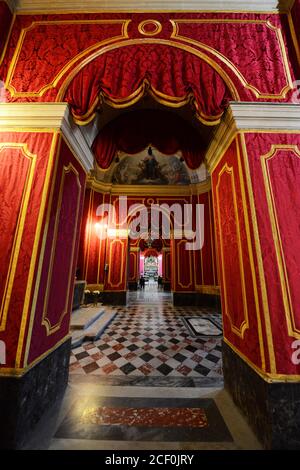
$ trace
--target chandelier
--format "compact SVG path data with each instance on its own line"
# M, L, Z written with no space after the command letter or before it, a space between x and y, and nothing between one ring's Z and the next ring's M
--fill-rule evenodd
M153 241L154 241L151 236L151 232L149 229L148 233L148 237L149 238L145 239L145 242L148 248L152 247Z

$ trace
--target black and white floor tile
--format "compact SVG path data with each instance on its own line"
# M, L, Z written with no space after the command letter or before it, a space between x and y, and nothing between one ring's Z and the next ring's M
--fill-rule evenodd
M131 293L128 306L118 308L118 312L114 320L103 333L99 340L93 343L84 343L81 347L72 350L70 362L70 370L71 374L93 375L115 377L174 377L197 378L201 377L222 379L221 338L193 337L184 323L181 317L200 316L209 316L221 326L221 315L211 309L192 307L173 307L171 300L171 294L147 291L144 292Z

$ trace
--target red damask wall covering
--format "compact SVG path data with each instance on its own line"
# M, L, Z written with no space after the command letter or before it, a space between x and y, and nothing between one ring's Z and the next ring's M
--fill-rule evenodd
M91 118L95 109L104 100L116 106L126 106L138 100L146 89L157 99L171 106L179 106L191 100L195 105L199 118L206 122L218 121L229 100L282 102L290 100L292 84L297 66L287 16L283 14L264 14L200 13L151 14L151 18L160 24L155 36L147 36L147 26L148 14L121 14L30 15L16 15L0 73L6 78L7 101L69 101L78 120L85 121Z

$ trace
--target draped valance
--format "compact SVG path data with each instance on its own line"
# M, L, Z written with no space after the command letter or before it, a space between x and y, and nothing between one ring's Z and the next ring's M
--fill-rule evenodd
M162 153L168 155L172 155L181 150L183 157L190 169L198 168L204 159L205 147L198 132L186 121L174 113L169 111L147 110L133 111L122 115L105 126L99 133L95 139L93 145L93 150L98 164L103 170L109 167L118 151L124 152L128 154L135 154L141 151L149 145L152 145Z
M72 81L66 93L65 100L71 105L73 113L79 123L85 123L92 119L97 108L103 99L115 108L123 108L131 105L138 101L146 92L150 93L156 100L165 105L172 107L180 107L190 102L195 106L198 117L206 124L217 124L228 102L232 97L226 85L223 80L214 68L197 56L178 48L159 44L144 44L122 47L108 52L95 59L83 68Z

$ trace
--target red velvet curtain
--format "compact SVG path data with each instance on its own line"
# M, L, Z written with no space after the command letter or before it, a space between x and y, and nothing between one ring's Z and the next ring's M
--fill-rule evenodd
M154 96L156 100L168 106L181 106L193 100L199 118L208 123L218 121L231 96L223 80L211 66L196 56L176 48L159 44L145 44L122 47L102 55L83 68L71 83L64 99L71 105L75 117L80 122L87 121L92 118L101 97L111 105L117 107L124 107L135 103L147 90Z
M105 126L97 136L93 144L93 149L97 162L102 169L107 169L110 165L118 150L130 154L135 154L141 151L149 145L153 146L165 155L172 155L181 150L184 158L189 168L194 169L198 167L203 161L205 150L199 135L194 128L189 125L186 121L175 114L168 112L152 110L143 110L127 113L122 115Z

